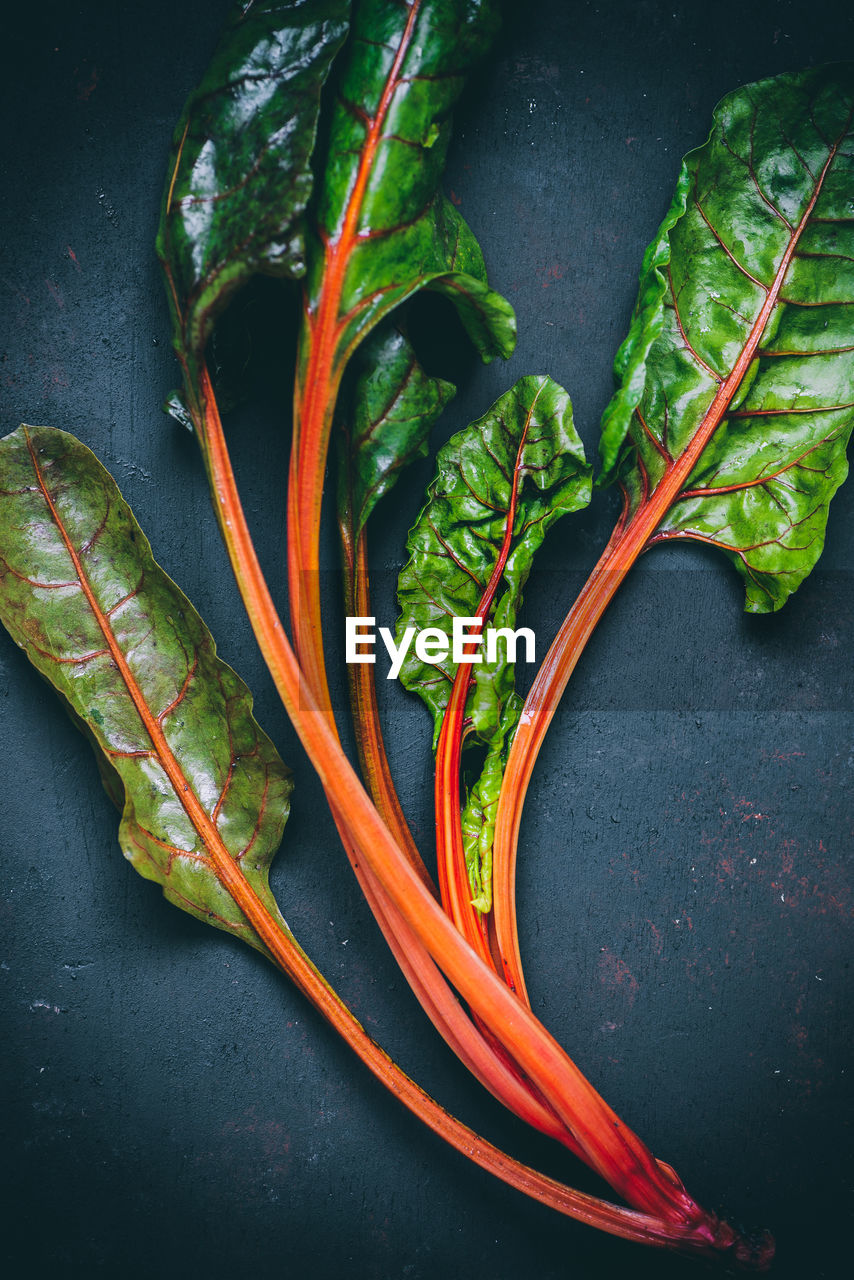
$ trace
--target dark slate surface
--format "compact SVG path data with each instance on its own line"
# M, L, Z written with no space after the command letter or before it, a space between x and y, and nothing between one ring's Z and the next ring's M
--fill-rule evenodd
M699 548L657 553L632 575L583 660L541 760L524 825L520 925L535 1007L611 1102L704 1201L778 1232L781 1277L838 1277L846 1216L848 933L854 900L845 867L851 836L853 487L835 500L822 569L777 618L745 618L734 573ZM703 1268L611 1241L530 1205L445 1149L385 1096L284 981L258 958L173 910L122 861L92 756L6 635L0 637L2 729L2 918L4 1251L32 1277L388 1277L687 1278ZM218 544L195 444L159 412L176 376L152 244L169 136L186 94L202 73L227 6L222 0L48 3L7 14L3 40L2 431L26 420L74 430L115 473L162 561L206 616L222 652L256 689L258 716L297 771L297 799L273 883L293 929L375 1036L446 1105L520 1156L593 1187L570 1163L526 1135L467 1080L413 1004L358 897L310 769L266 679ZM520 373L547 371L570 388L589 449L611 386L610 361L627 324L642 250L668 203L681 153L703 140L716 99L743 81L853 53L851 7L810 2L541 3L516 6L500 50L462 110L446 185L482 241L494 282L519 309L520 343L512 362L483 369L444 341L462 389L436 434L439 441L479 412ZM287 389L268 380L253 407L232 416L229 428L263 557L272 574L282 568ZM605 497L549 541L528 597L528 615L545 645L609 533L614 500ZM385 684L381 690L395 771L418 838L430 843L430 772L427 713ZM392 571L430 471L419 465L373 530L379 613L391 618Z

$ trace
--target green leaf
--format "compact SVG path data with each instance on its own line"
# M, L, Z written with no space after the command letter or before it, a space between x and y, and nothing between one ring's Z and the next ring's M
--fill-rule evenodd
M289 771L253 718L251 693L230 667L217 658L214 641L190 603L152 558L150 547L111 477L87 448L66 433L47 428L23 426L0 441L0 619L40 673L53 685L98 751L110 795L124 794L119 838L123 852L141 875L160 884L167 898L187 912L266 950L223 882L223 867L249 884L275 919L283 925L268 885L269 866L282 838L292 786Z
M522 707L522 699L514 692L508 696L501 709L498 730L492 737L478 776L468 795L461 819L464 852L474 908L484 915L492 909L492 867L494 838L499 798L508 756Z
M438 191L450 134L450 113L471 68L487 49L497 27L495 0L413 0L408 4L389 4L384 0L367 0L359 6L343 68L319 193L317 235L310 240L302 372L305 379L315 333L331 328L334 349L332 365L340 367L381 318L425 286L450 297L483 359L509 355L515 344L515 321L511 305L487 287L479 246L455 208Z
M405 332L387 320L368 338L356 357L359 367L352 393L351 425L346 428L340 463L339 514L357 538L378 501L394 486L402 470L417 459L427 457L430 430L456 391L451 383L425 373Z
M573 423L571 402L566 392L548 377L523 377L478 420L452 437L437 455L437 474L428 489L427 502L407 540L408 561L399 577L397 639L399 643L407 626L439 628L450 637L454 617L475 617L502 549L513 492L516 504L510 549L490 614L495 626L514 627L535 552L557 518L586 506L590 497L590 470ZM513 672L501 645L498 663L474 665L475 681L468 707L478 739L487 743L498 729L498 710L512 688ZM425 665L411 648L400 672L404 684L423 698L434 717L435 745L456 671L453 661Z
M673 204L644 260L634 321L615 362L618 389L603 418L603 484L618 479L627 491L630 514L656 509L659 519L647 543L690 538L723 548L745 580L748 611L777 610L810 572L822 550L830 499L847 474L845 451L854 421L854 64L847 63L763 81L731 93L717 108L709 141L684 159Z
M238 5L200 85L190 96L175 132L157 239L157 252L165 273L173 321L174 344L189 379L194 379L216 317L233 293L258 273L297 279L305 273L305 246L302 216L314 186L310 163L315 142L322 87L348 29L349 0L258 0Z
M500 398L482 418L453 437L437 456L437 475L428 490L428 500L406 543L409 559L399 577L397 643L401 644L406 628L437 628L451 638L454 617L475 617L487 606L488 625L514 630L534 555L556 519L589 503L591 483L582 445L573 425L571 404L567 393L547 377L525 377ZM468 851L491 846L497 791L521 703L514 693L514 671L502 638L495 661L472 665L473 677L465 708L472 727L466 741L484 743L489 750L480 781L472 791L464 821ZM405 686L423 698L433 716L435 749L457 670L450 649L448 659L433 664L420 661L412 645L399 674ZM503 555L506 559L497 585L491 581ZM477 894L487 892L481 878L475 876Z

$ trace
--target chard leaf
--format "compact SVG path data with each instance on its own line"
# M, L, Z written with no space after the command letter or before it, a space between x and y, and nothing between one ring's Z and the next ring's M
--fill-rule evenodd
M450 112L461 91L467 73L488 47L497 27L495 0L417 0L391 5L383 0L367 0L358 7L333 110L323 178L319 185L317 231L310 241L305 321L298 373L303 388L336 379L355 347L385 315L425 286L450 297L483 359L510 354L515 344L515 320L511 306L486 285L481 251L461 216L438 191L450 134Z
M153 560L149 544L111 477L87 448L65 432L25 425L0 441L0 619L39 672L52 684L97 750L108 793L124 802L119 837L123 853L141 875L160 884L167 899L191 914L268 952L236 902L234 885L247 886L285 929L268 884L268 870L282 837L292 786L290 773L252 716L252 696L233 670L217 657L213 638L188 600Z
M453 437L437 456L437 475L428 490L428 500L406 543L409 559L399 577L397 641L399 645L407 627L438 629L451 638L454 617L478 617L497 627L514 629L534 554L556 519L589 503L591 484L581 442L573 425L571 403L565 391L547 377L525 377L500 398L482 418ZM463 824L473 890L478 901L488 902L488 879L479 868L491 845L500 779L521 704L514 692L514 673L504 640L500 641L495 661L474 664L464 709L471 728L465 741L487 745L485 767L469 798ZM432 664L421 661L412 645L400 671L401 682L425 701L434 719L435 750L458 670L449 647L448 659Z
M408 339L404 320L395 315L384 320L357 355L360 371L353 391L351 416L353 421L345 463L354 535L358 536L378 500L394 486L401 471L418 458L427 457L430 430L457 390L453 384L424 372ZM462 271L486 284L486 270L482 254L470 229L452 205L448 205L456 233L448 244L445 266L448 271Z
M397 642L408 626L438 628L450 637L454 618L476 616L503 547L513 495L516 501L509 551L489 614L491 624L514 628L534 555L557 518L586 506L590 497L590 470L573 423L571 402L566 392L548 377L524 376L490 408L484 416L451 438L437 455L437 474L428 489L427 502L407 540L408 561L399 576ZM500 729L500 710L513 689L513 671L502 642L496 663L473 664L475 679L467 707L477 739L487 744ZM450 658L434 665L420 662L412 646L401 669L401 681L424 699L434 718L434 747L457 670Z
M492 909L492 877L493 847L499 798L509 752L522 706L522 699L513 691L502 705L497 731L493 734L478 776L468 795L461 818L464 856L472 893L472 906L483 915Z
M550 378L522 378L478 420L456 435L439 451L435 476L424 508L405 545L410 556L398 579L397 644L401 644L407 627L435 627L451 639L455 617L479 618L490 626L515 629L534 555L554 521L590 501L590 471L574 425L570 397ZM501 780L521 707L505 639L500 641L493 663L480 651L480 662L469 665L470 685L456 694L458 732L463 733L463 717L469 727L462 745L484 744L488 751L462 813L462 839L474 907L482 913L492 907L492 846ZM412 644L400 669L403 685L420 695L433 715L433 747L437 750L458 670L450 644L446 661L423 663Z
M416 459L427 457L430 430L456 391L451 383L425 373L404 330L386 320L369 338L357 354L359 369L352 393L351 426L346 430L340 465L339 516L355 541L378 501L394 486L401 471Z
M709 141L685 157L672 206L644 260L634 321L615 361L618 390L602 419L603 484L618 479L627 492L630 514L649 525L648 543L690 538L722 548L744 579L749 612L776 611L810 572L822 550L830 499L847 474L845 451L854 421L854 64L847 63L761 81L728 95L717 108Z
M259 0L238 5L199 87L191 95L176 128L157 238L157 252L166 276L173 321L174 345L190 382L194 382L217 314L240 287L258 273L297 279L305 273L305 243L302 216L312 191L311 157L316 137L321 89L348 30L349 0Z

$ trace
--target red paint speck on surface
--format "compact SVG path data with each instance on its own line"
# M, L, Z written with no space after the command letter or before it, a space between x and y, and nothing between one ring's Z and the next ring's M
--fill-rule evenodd
M50 280L46 278L45 283L50 293L54 299L57 305L60 309L64 308L64 301L58 287Z
M542 287L547 288L557 281L560 281L565 276L565 269L559 262L540 269L538 273L541 277Z
M79 86L77 94L78 100L86 102L98 86L98 72L97 67L93 67L87 81Z
M461 198L452 190L450 192L450 198L453 204L458 207L460 206L462 202Z
M786 763L793 759L803 757L806 752L795 750L788 752L783 752L776 749L772 751L761 751L760 758L764 761L770 761L780 764Z
M615 991L619 990L626 998L629 1005L633 1004L639 989L639 983L626 964L621 958L616 956L606 946L599 957L600 981L603 986Z
M651 920L647 919L646 922L649 926L653 940L653 947L656 954L660 956L663 952L663 941L661 932Z
M82 271L82 269L75 253L72 247L68 244L67 249L68 255L73 264L78 271Z

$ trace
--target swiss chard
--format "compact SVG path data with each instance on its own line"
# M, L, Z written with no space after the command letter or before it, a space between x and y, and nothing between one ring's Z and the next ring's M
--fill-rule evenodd
M571 1191L509 1161L439 1109L380 1052L302 953L277 911L266 877L287 814L289 775L251 716L249 693L221 661L195 612L151 560L147 544L111 482L86 451L61 433L25 428L0 445L0 610L11 631L60 692L99 751L112 793L123 797L122 845L135 865L183 908L245 939L281 964L389 1089L454 1146L546 1204L627 1237L704 1253L724 1251L749 1267L768 1263L769 1241L748 1242L693 1201L677 1177L621 1122L527 1008L515 924L513 867L523 795L543 735L582 646L637 556L655 543L688 537L722 547L744 578L751 611L777 609L815 565L854 417L852 68L837 68L763 82L731 95L718 110L710 140L685 160L674 202L645 260L635 318L617 361L619 386L602 425L603 483L619 482L626 498L621 523L563 627L521 714L506 650L481 665L409 657L403 675L435 715L439 903L399 806L381 740L370 668L359 666L350 678L367 795L340 746L327 688L321 633L318 533L328 446L336 412L345 425L338 493L348 611L370 613L365 523L407 462L425 452L428 432L453 390L420 368L398 309L423 288L449 297L483 359L511 352L516 330L510 305L489 289L478 244L439 188L454 101L495 31L497 5L486 0L362 0L347 44L349 5L338 0L242 4L177 129L158 238L185 387L172 411L193 425L202 446L222 533L259 644L284 703L325 789L348 856L397 960L428 1014L462 1061L512 1110L577 1153L633 1206L625 1210ZM547 378L526 378L445 448L401 578L402 627L450 629L453 617L514 629L532 556L553 521L588 501L589 478L565 393ZM260 569L233 477L210 371L210 335L223 307L257 273L304 280L288 498L288 567L295 656ZM471 741L486 755L463 807L460 758ZM337 405L346 368L354 374L350 405ZM335 88L320 130L321 92L330 74Z
M296 9L263 6L248 29L239 18L228 31L201 90L192 96L175 136L158 240L172 308L174 341L184 374L183 410L189 416L206 456L214 506L251 619L287 704L294 709L311 692L329 714L322 650L308 647L298 679L304 682L300 694L287 693L286 667L292 660L255 558L241 511L203 348L212 321L238 286L259 270L292 275L302 270L300 252L281 253L282 242L300 247L302 216L311 182L308 145L317 121L318 93L342 34L341 22L324 22L325 9L307 11L308 26L301 36ZM321 217L343 218L340 234L322 231L323 261L332 274L309 284L324 319L314 320L308 306L308 338L323 365L306 382L306 395L314 406L324 394L321 428L323 461L338 381L357 337L364 337L390 307L425 285L451 292L485 357L512 344L514 329L510 307L486 285L482 256L463 219L435 191L448 134L447 110L459 93L462 70L481 48L494 26L486 6L422 5L419 0L401 10L370 3L361 6L346 75L343 102L334 112L325 186L322 191ZM394 953L423 1005L446 1039L483 1081L516 1110L552 1133L556 1122L518 1082L461 1012L424 945L390 899L347 827L350 804L329 796L354 871ZM390 288L364 297L353 313L339 318L338 306L351 303L345 269L351 255L381 275L384 271ZM365 78L379 96L372 117L355 113L362 135L358 163L351 150L353 115L346 97L346 76ZM247 240L241 221L229 215L234 203L280 194L278 215ZM387 777L385 808L399 845L422 880L428 881ZM291 590L292 613L304 587L314 599L317 577L311 555ZM374 171L395 167L401 182L391 198ZM292 131L281 132L280 98L297 108ZM367 234L363 217L385 208L385 230ZM349 334L347 352L327 350L331 332ZM299 524L290 526L289 555L293 564L302 534ZM303 414L298 395L292 473ZM323 465L315 478L319 505ZM427 255L413 275L414 255ZM412 204L423 198L429 207L423 212ZM259 71L246 76L247 60ZM417 217L403 226L408 209ZM219 168L209 158L222 155Z
M589 503L591 481L567 394L548 378L527 377L502 396L480 420L453 437L437 455L438 474L428 490L428 501L406 543L410 558L399 578L398 645L408 629L423 633L428 628L447 636L449 652L447 659L428 663L410 646L400 674L405 686L421 696L433 715L436 756L436 820L439 879L444 904L461 931L488 961L491 955L485 916L491 908L491 838L503 764L522 704L514 693L514 663L509 659L507 636L498 638L495 657L469 650L473 662L456 664L449 650L455 618L477 619L469 634L481 633L485 623L513 633L534 554L556 519ZM464 741L485 746L487 755L462 819L460 813L460 767Z
M236 8L202 82L188 100L175 132L157 239L157 252L166 278L173 323L173 342L184 376L183 399L175 396L170 406L176 417L194 426L204 449L204 403L200 395L206 350L217 317L238 290L259 273L296 280L306 272L304 212L312 191L311 159L317 131L321 88L348 31L349 0L257 0Z
M461 86L461 70L478 54L493 25L488 5L418 0L393 8L368 0L358 11L331 125L317 208L318 234L309 240L303 326L298 357L288 508L290 603L299 663L288 643L254 552L233 476L207 366L184 358L187 405L203 444L220 525L256 636L289 714L326 789L337 825L366 895L408 979L448 1041L509 1106L514 1081L516 1101L528 1117L576 1151L635 1207L692 1248L730 1250L748 1264L767 1261L767 1245L754 1249L692 1201L671 1169L657 1161L602 1101L570 1060L493 971L484 952L474 953L432 895L419 857L384 807L388 827L364 793L340 747L327 692L320 628L317 539L323 477L333 413L344 368L355 348L388 313L422 287L450 294L483 356L509 351L513 338L512 312L483 282L480 254L462 221L435 190L447 129L446 114ZM497 759L493 760L474 803L491 820ZM478 1025L464 1020L438 970L467 1003ZM175 169L167 190L164 220L182 170L180 139ZM186 316L189 304L173 290L175 315ZM189 330L178 323L179 356ZM512 491L508 537L513 534Z
M429 288L447 296L457 308L465 327L484 359L510 354L515 344L515 319L510 305L486 285L481 252L462 218L438 189L450 133L450 114L472 66L485 52L498 27L495 0L410 0L399 6L368 0L359 7L331 121L329 142L319 193L316 231L310 241L303 324L298 351L293 438L288 496L288 557L291 619L301 665L315 694L328 707L318 588L318 538L323 481L334 408L343 372L353 351L381 319L421 289Z
M288 815L291 775L253 718L251 694L235 672L217 657L212 636L188 600L152 558L150 546L110 476L86 447L65 432L24 426L0 441L0 619L37 669L53 686L98 753L110 796L123 808L119 837L124 854L142 876L161 885L168 900L197 918L246 941L280 966L394 1095L448 1143L514 1187L558 1210L630 1239L681 1244L681 1235L650 1219L567 1188L508 1157L445 1112L381 1051L306 956L279 912L267 879ZM704 1247L689 1237L687 1247Z
M626 502L612 539L568 615L528 696L522 723L511 748L498 815L495 846L496 924L501 948L517 983L522 979L512 906L515 854L524 796L542 739L585 643L633 563L649 546L675 539L693 539L722 548L745 579L748 611L763 612L778 608L812 569L822 549L829 502L847 473L845 451L854 421L854 161L851 146L854 105L854 63L768 79L730 94L717 108L710 139L684 160L673 203L645 257L632 327L616 358L617 390L602 419L602 483L619 482Z
M430 430L454 394L454 385L425 373L403 327L386 320L362 345L354 362L357 374L350 401L350 421L344 421L339 441L337 515L343 566L344 607L348 616L371 616L367 542L367 522L378 501L395 485L402 469L427 454ZM361 772L372 798L412 863L426 879L427 874L408 827L392 779L381 730L372 665L348 663L348 682Z

